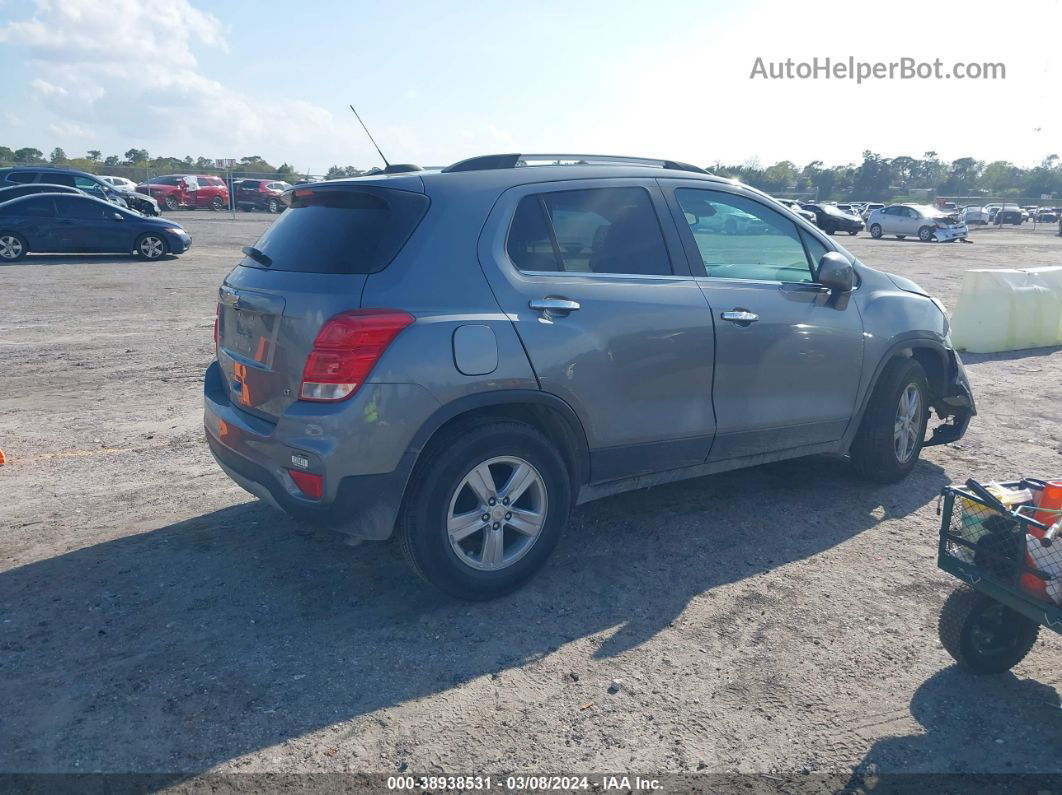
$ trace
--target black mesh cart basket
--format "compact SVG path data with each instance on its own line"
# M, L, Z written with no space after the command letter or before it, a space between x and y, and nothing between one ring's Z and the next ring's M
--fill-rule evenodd
M938 553L938 567L964 582L947 599L940 614L939 629L941 642L959 665L977 673L999 673L1010 669L1024 658L1035 644L1041 625L1062 635L1062 535L1045 543L1041 537L1051 525L1035 521L1036 508L1030 505L1007 507L974 480L961 487L945 487L942 492L942 517ZM1035 496L1043 487L1043 481L1028 479L999 484L1013 490L1029 489Z

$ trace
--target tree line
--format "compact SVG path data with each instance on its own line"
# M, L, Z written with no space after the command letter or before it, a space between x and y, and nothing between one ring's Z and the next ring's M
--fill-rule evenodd
M0 163L45 164L70 167L93 173L110 170L116 172L129 169L137 169L145 172L166 173L227 174L230 170L238 174L253 174L290 182L299 181L301 177L294 167L287 163L275 166L257 154L238 159L232 169L217 168L215 160L204 157L152 157L147 150L134 148L126 151L123 156L115 155L104 156L100 150L89 150L81 157L69 157L62 148L56 147L47 158L41 150L31 147L12 149L6 146L0 146Z
M737 166L717 163L707 169L718 175L731 177L771 194L815 194L819 200L858 200L881 201L941 196L1011 198L1038 198L1044 194L1062 198L1062 163L1056 153L1045 157L1037 167L1023 168L1006 161L987 162L968 157L943 162L934 151L928 151L920 158L901 156L886 158L874 152L864 150L862 163L827 167L818 159L800 168L791 161L782 161L763 168L756 160Z
M1037 167L1023 168L1002 160L986 162L969 156L945 162L932 150L917 158L904 155L888 158L869 150L863 152L863 162L828 167L819 159L800 167L787 159L765 167L755 159L740 165L714 164L706 168L713 173L734 178L773 195L789 194L814 196L820 200L864 200L879 201L946 196L1009 198L1038 198L1044 195L1062 198L1062 162L1056 153L1046 156ZM68 157L62 148L55 147L47 158L40 150L30 147L15 149L0 145L0 163L19 163L63 165L94 173L104 170L135 169L157 173L193 172L204 174L225 174L231 169L218 169L214 160L203 157L153 157L144 149L130 149L122 155L103 156L101 150L89 150L81 157ZM275 167L257 154L239 159L231 170L238 175L258 175L290 182L300 181L304 176L287 162ZM324 176L333 179L377 173L380 169L363 170L351 165L332 165Z

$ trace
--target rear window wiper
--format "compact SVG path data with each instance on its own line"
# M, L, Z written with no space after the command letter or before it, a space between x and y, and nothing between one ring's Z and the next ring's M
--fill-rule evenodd
M251 246L247 246L242 249L242 253L246 256L252 259L266 267L270 267L272 264L272 259L258 248Z

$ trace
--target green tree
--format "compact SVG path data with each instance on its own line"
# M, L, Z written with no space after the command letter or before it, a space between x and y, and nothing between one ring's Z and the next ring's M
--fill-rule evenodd
M57 147L52 150L49 160L50 163L55 164L63 164L67 162L67 157L65 151L58 147Z
M14 158L17 162L28 163L45 163L43 153L38 149L30 147L17 149L14 153Z
M87 158L93 162L98 162L101 160L102 154L100 150L88 150L87 154Z
M126 152L124 156L125 160L128 165L135 165L146 162L150 159L149 153L143 149L132 148Z
M120 158L116 155L111 155L106 157L104 161L104 165L107 166L112 167L120 165Z
M15 155L14 151L9 148L5 146L0 146L0 162L13 162L15 159Z

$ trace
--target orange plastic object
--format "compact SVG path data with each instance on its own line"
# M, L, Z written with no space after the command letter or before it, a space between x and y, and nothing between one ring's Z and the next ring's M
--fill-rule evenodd
M2 450L0 450L0 465L6 464L6 460L4 454Z
M1062 510L1062 481L1051 481L1046 483L1037 504L1038 510L1033 518L1050 526L1059 520L1060 515L1054 511Z

